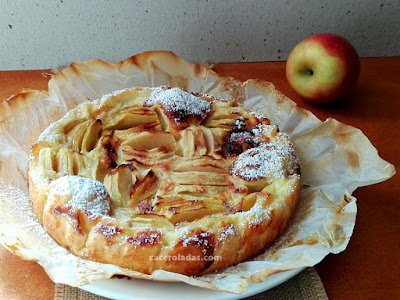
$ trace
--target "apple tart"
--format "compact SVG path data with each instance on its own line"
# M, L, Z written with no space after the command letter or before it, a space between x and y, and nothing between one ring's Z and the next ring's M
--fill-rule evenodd
M189 275L199 275L222 269L246 260L257 254L285 228L299 198L300 182L299 162L293 145L285 133L280 133L276 125L271 125L267 118L257 116L240 106L238 101L227 101L203 94L190 93L178 88L165 87L147 88L140 87L112 92L98 100L86 101L68 112L63 118L49 126L41 135L32 149L29 167L29 186L33 209L46 230L57 243L76 255L86 259L107 263L149 274L158 269Z

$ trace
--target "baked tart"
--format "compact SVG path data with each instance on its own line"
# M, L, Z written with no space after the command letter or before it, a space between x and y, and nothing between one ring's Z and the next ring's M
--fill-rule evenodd
M276 125L271 125L267 118L257 116L239 105L238 101L227 101L203 94L190 93L178 88L165 87L139 88L116 91L93 101L86 101L68 112L63 118L49 126L41 135L32 149L29 167L29 187L33 209L42 225L56 242L77 256L103 263L107 263L149 274L158 269L189 275L200 275L225 268L246 260L257 254L285 228L299 198L300 182L299 162L293 145L285 133L280 133Z

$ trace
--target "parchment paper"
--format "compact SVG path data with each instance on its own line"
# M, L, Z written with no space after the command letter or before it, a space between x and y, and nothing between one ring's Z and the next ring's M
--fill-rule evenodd
M346 248L353 231L356 215L356 199L350 195L356 188L384 181L395 174L394 167L379 157L377 151L360 130L331 119L322 122L308 111L297 107L295 103L276 90L271 83L254 80L243 82L221 77L205 66L186 62L170 52L158 51L139 54L117 64L113 64L98 60L72 64L51 78L48 91L23 91L0 104L0 242L9 250L24 259L38 261L54 282L78 286L119 274L140 278L167 281L182 281L192 285L235 293L243 293L249 282L261 282L270 275L280 271L315 265L328 254L341 252ZM245 107L268 118L291 136L301 162L302 182L301 198L288 228L262 253L251 260L218 272L199 277L190 277L160 270L148 275L110 265L84 260L69 253L53 241L38 222L30 207L27 180L27 167L31 146L46 127L85 99L96 99L109 92L127 87L160 85L176 86L195 92L205 93L225 99L241 99Z

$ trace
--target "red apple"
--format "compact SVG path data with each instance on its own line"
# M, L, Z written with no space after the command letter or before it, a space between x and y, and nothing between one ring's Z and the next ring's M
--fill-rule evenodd
M359 76L360 68L359 56L354 48L347 40L340 36L328 33L321 33L309 37L299 43L291 52L286 64L286 76L289 83L294 90L308 102L313 103L329 103L339 99L345 96L355 87Z

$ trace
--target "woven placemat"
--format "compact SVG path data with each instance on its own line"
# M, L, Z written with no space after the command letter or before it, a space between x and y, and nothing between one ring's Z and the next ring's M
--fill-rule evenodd
M328 298L320 278L315 268L307 268L296 276L284 283L274 288L254 296L245 298L249 300L266 300L270 299L279 300L298 299L317 300L327 300ZM55 289L55 300L96 300L109 299L107 298L101 297L87 292L80 289L61 284L56 284Z

